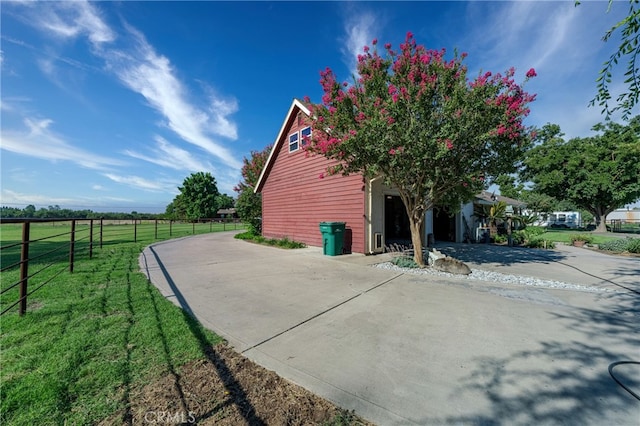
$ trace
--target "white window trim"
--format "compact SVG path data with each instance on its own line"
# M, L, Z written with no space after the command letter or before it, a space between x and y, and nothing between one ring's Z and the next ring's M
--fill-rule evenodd
M288 138L289 148L289 153L294 152L299 150L300 148L300 136L298 131L297 130L296 132L289 134ZM291 137L295 135L297 139L293 142L291 141ZM292 149L292 145L296 144L296 149Z
M304 143L304 138L302 134L305 130L309 129L309 133L308 138L311 138L313 132L311 126L309 126L302 128L300 131L299 141L301 146L306 146L305 141ZM307 144L310 144L310 142L307 142Z

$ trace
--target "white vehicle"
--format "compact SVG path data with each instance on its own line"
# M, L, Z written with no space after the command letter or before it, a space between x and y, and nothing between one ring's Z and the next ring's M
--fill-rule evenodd
M567 212L554 212L549 214L547 222L547 227L558 228L578 228L581 224L581 216L580 212L574 211L569 211Z

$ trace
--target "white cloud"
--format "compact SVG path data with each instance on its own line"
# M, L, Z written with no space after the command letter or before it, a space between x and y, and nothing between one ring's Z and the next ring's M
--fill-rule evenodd
M51 161L70 161L88 169L106 170L112 166L124 165L122 161L97 155L74 146L49 129L53 121L49 119L24 118L24 123L29 130L18 131L2 129L2 140L1 149L28 156Z
M61 2L51 3L45 2L39 4L37 12L33 15L38 19L35 23L38 27L48 33L63 39L74 38L85 34L95 47L103 43L114 41L116 37L115 33L105 24L98 9L88 2L84 1Z
M207 162L201 162L190 153L170 143L160 136L155 137L157 145L156 149L152 149L153 155L146 155L130 150L125 150L124 153L132 157L156 164L164 167L168 167L177 170L185 170L193 172L204 171L213 171L213 166Z
M365 45L370 45L374 37L373 30L376 24L376 19L373 14L367 12L355 14L345 20L344 26L346 39L342 51L345 60L350 70L350 73L354 76L358 76L357 65L357 55L363 53L363 49Z
M104 173L103 175L113 181L122 184L138 189L154 192L175 192L176 184L172 182L157 180L151 180L136 176L123 176L110 173Z
M28 194L17 192L4 188L1 190L2 198L2 204L17 206L23 205L25 206L31 204L38 206L61 205L79 203L78 199L63 197L54 197L46 195L34 194Z
M240 168L242 163L234 158L230 151L209 137L206 130L231 139L237 139L237 127L225 117L237 111L237 103L216 98L212 99L211 115L190 104L187 100L187 91L177 77L169 59L156 53L152 46L148 44L143 35L134 29L129 29L135 40L135 52L105 50L101 54L107 62L108 66L127 87L145 97L149 104L167 119L167 127L173 131L184 140L201 148L219 158L229 167Z
M132 40L126 40L126 47L118 47L113 43L116 39L116 34L103 19L99 10L94 4L86 1L69 1L67 2L43 2L37 8L29 6L32 18L29 22L40 30L57 38L68 39L86 36L92 44L94 54L105 61L107 67L125 86L144 97L152 108L166 118L165 125L185 141L197 146L217 157L228 167L239 169L242 163L233 156L229 150L212 138L211 134L217 135L234 140L238 138L237 125L228 117L238 110L237 100L231 98L225 99L218 96L211 96L209 107L205 111L189 102L187 90L182 82L178 79L169 59L157 53L140 32L124 24ZM54 70L53 64L44 60L40 62L44 72L52 77ZM47 54L57 60L64 60L64 58ZM70 63L75 66L83 64Z

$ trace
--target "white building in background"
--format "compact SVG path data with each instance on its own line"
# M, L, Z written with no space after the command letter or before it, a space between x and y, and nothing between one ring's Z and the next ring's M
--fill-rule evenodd
M606 218L606 222L614 220L619 220L623 222L640 222L640 210L622 209L618 209L608 214Z
M557 211L547 214L539 214L540 220L533 224L537 226L561 228L569 228L574 229L582 226L582 222L581 213L576 211Z

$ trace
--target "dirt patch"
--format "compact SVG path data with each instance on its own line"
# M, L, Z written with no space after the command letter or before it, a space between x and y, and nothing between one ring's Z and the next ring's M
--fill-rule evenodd
M224 344L209 349L206 358L192 362L181 368L179 373L169 373L157 381L131 393L129 409L115 414L102 422L103 425L158 424L247 425L372 425L349 412L280 377L275 373L257 365Z

